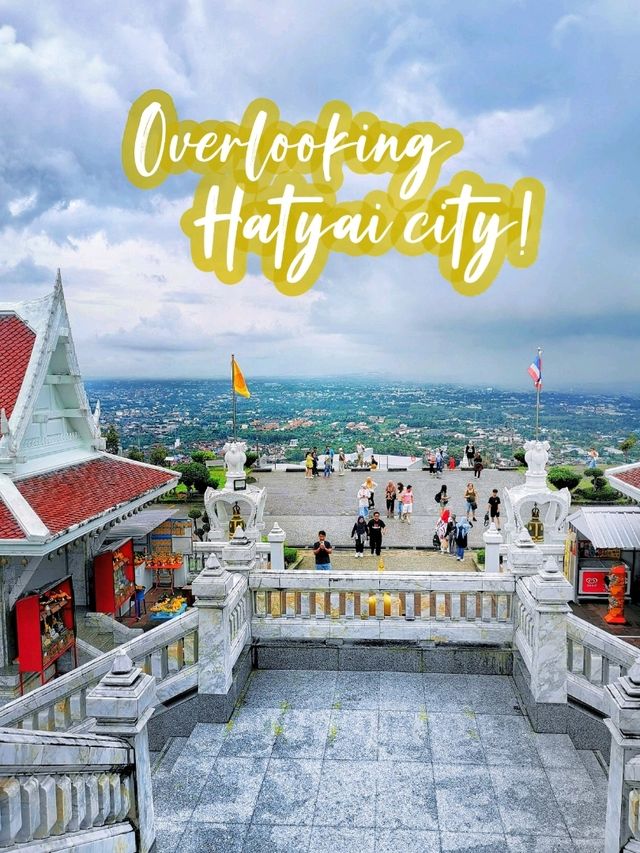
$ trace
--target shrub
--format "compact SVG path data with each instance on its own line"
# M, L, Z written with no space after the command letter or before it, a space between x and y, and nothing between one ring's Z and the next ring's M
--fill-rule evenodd
M569 466L554 466L549 469L547 477L549 482L558 489L567 488L572 491L580 482L582 478L580 474Z
M192 461L203 464L207 461L215 458L215 454L211 451L207 450L196 450L191 453L191 457Z
M479 565L484 565L485 563L485 548L481 548L476 550L476 558Z
M209 483L209 471L204 464L193 462L177 465L176 468L182 475L181 479L185 486L194 488L203 495Z
M586 501L595 502L603 501L601 502L619 501L620 495L615 489L608 485L605 480L605 485L599 489L592 486L586 486L578 489L573 493Z
M296 562L298 558L298 552L296 548L285 546L284 551L284 559L286 565L290 565Z
M588 478L602 478L604 474L603 469L595 467L597 468L587 468L584 472L584 476Z
M223 470L209 470L209 474L208 485L215 489L220 489L224 487L226 480L226 472Z
M258 454L254 451L247 450L246 453L246 457L245 468L249 468L256 462L258 458Z
M520 463L520 465L526 466L525 452L523 448L521 448L513 452L513 458Z

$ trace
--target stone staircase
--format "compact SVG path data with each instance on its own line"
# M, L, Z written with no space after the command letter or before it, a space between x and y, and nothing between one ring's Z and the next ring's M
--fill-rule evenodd
M228 724L197 724L189 738L172 738L156 756L153 784L158 851L187 851L323 853L357 850L381 853L439 851L548 851L601 853L605 822L607 780L601 757L596 752L575 749L568 735L536 734L525 717L510 676L397 673L259 670L254 673Z

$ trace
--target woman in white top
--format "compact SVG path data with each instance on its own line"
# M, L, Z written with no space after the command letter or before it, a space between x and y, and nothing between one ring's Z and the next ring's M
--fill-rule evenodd
M363 483L357 494L358 504L358 509L359 515L361 515L367 520L369 512L370 491Z

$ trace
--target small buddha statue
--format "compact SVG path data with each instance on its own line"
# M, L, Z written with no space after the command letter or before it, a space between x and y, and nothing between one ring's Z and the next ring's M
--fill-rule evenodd
M241 527L244 531L245 527L245 523L240 512L240 507L237 501L233 504L232 511L232 516L229 522L229 539L232 539L237 528Z
M526 527L531 537L534 542L540 542L544 541L544 525L540 518L540 509L535 501L531 513L531 518L527 524Z

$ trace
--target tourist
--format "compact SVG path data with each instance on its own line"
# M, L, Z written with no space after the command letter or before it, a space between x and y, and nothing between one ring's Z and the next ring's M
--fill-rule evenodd
M471 446L467 444L465 451L467 457L469 468L473 467L474 458L476 454L475 446L473 443Z
M315 557L316 570L330 571L332 567L330 555L333 549L330 543L326 538L326 533L323 529L318 532L318 541L314 542L313 550Z
M474 473L474 477L480 479L481 473L483 469L483 463L481 455L479 451L475 453L473 461Z
M403 506L402 499L402 495L404 491L404 484L398 481L396 491L396 506L398 518L400 521L402 517Z
M446 531L448 546L448 554L452 556L455 554L456 543L455 539L456 521L456 514L451 514L448 522Z
M449 501L449 498L447 492L447 486L443 484L439 492L435 494L435 499L440 505L441 509L445 509Z
M312 452L308 451L305 458L305 478L311 479L313 475L313 463Z
M599 455L595 448L591 448L588 452L588 456L587 467L589 469L593 469L597 467L597 463L598 461Z
M457 522L455 530L456 554L456 559L461 562L464 558L464 552L468 545L469 522L465 516Z
M360 468L364 467L364 453L365 449L361 442L358 442L356 446L357 463L357 467Z
M456 466L456 462L455 455L451 454L448 461L448 466L451 471L455 470Z
M332 447L330 446L328 449L330 460L330 468L332 474L334 471L334 452Z
M500 528L500 507L501 501L498 495L498 489L492 489L492 495L489 497L487 507L489 514L490 523L494 523L499 531Z
M413 510L413 502L414 498L411 485L407 485L402 494L402 521L411 524L411 517Z
M356 551L355 558L364 558L364 552L365 538L368 538L369 534L369 530L364 515L359 515L351 531L351 538L355 538L355 549Z
M444 508L436 525L436 532L440 545L440 549L441 553L446 554L448 550L447 530L450 517L450 511Z
M363 485L369 492L369 508L373 508L375 504L375 488L377 487L377 483L373 481L369 475L363 484Z
M393 518L397 493L395 484L391 481L389 481L386 487L385 492L386 507L387 513L387 518Z
M435 453L430 449L428 457L429 473L433 476L435 475L435 471L436 457Z
M373 514L373 518L368 522L369 535L369 539L371 554L375 553L378 557L381 552L382 542L382 538L386 524L381 520L379 511L375 511Z
M312 469L312 473L313 477L319 477L318 465L318 461L319 457L318 456L317 447L312 448L312 460L313 464Z
M464 495L464 499L466 503L466 514L469 522L476 521L475 513L477 509L477 494L474 486L472 482L468 482ZM468 518L470 513L473 518Z
M330 455L327 448L327 452L325 454L324 459L323 476L326 478L330 477L332 468Z
M443 468L443 455L440 447L435 454L435 466L436 474L438 477L441 475Z
M377 470L378 466L378 463L372 453L370 464L370 470Z
M339 448L338 461L338 472L339 476L344 476L345 472L346 458L343 448Z
M369 513L369 501L370 493L364 484L360 488L357 494L358 506L358 512L367 520Z

